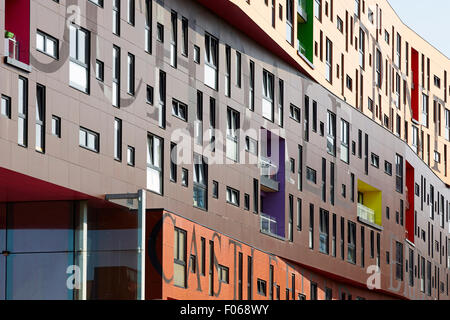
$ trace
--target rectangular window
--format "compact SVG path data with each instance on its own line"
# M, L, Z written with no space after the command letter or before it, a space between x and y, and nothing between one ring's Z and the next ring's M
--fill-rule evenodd
M336 115L328 110L327 125L327 151L330 155L336 156Z
M104 80L104 63L101 61L100 60L96 60L96 79L101 82L105 81Z
M127 149L127 165L133 167L135 166L135 148L130 146L128 146Z
M327 37L326 42L326 60L325 62L326 72L325 76L327 81L331 83L332 83L333 62L332 59L333 50L332 45L332 43Z
M240 195L239 191L230 187L227 187L226 192L226 202L234 205L238 207L240 206Z
M317 183L317 175L316 170L315 170L311 168L307 167L306 170L306 179L311 182L315 184Z
M292 104L290 106L290 118L294 120L295 121L300 123L301 119L300 120L301 114L300 108Z
M159 127L164 128L166 127L166 74L164 71L160 70L159 75L159 100L158 119Z
M18 144L26 148L28 144L28 79L21 77L19 77L18 86Z
M349 124L346 120L341 120L341 160L346 163L349 163Z
M284 81L280 79L279 80L279 84L278 89L279 87L278 96L278 125L281 127L283 127L284 123Z
M175 68L177 68L177 55L178 39L177 35L178 33L177 26L178 28L177 19L177 14L174 10L171 13L171 29L170 50L170 65Z
M202 209L207 210L207 205L208 183L208 169L207 164L202 155L194 154L194 177L193 203L195 207Z
M152 0L145 0L145 51L150 54L152 53L152 4Z
M1 105L0 114L8 118L11 118L11 98L7 96L3 95L1 97Z
M226 45L225 50L225 64L226 62L225 71L225 94L227 97L231 97L231 47L228 45Z
M314 205L312 204L310 204L309 224L309 247L310 249L314 249Z
M182 55L187 57L188 55L189 40L188 21L189 20L184 17L182 17L182 44L181 53Z
M320 243L319 250L320 252L325 254L329 254L329 212L325 210L321 209L320 210L320 217L319 215L320 221L319 220L320 226L319 235Z
M116 46L113 46L113 54L112 75L112 105L117 108L120 107L120 69L121 62L120 64L121 57L120 48Z
M120 161L122 160L122 121L119 119L115 118L114 121L114 156L115 160Z
M355 264L356 264L356 224L350 221L348 221L348 252L347 259L348 257L348 262Z
M187 246L186 241L187 235L186 231L176 228L175 227L174 234L174 266L173 275L174 285L179 287L186 288L186 279L187 265L186 256Z
M249 66L250 70L249 81L249 109L253 111L254 110L255 102L255 63L252 61L250 61Z
M128 75L127 88L128 92L130 95L134 95L135 93L135 57L133 54L129 53L128 54L128 58L127 62L128 70Z
M52 135L57 136L55 137L61 138L61 118L53 115L52 118Z
M99 134L90 130L80 127L79 134L79 146L94 152L99 152L99 138L100 140Z
M204 84L218 91L218 63L219 59L218 44L219 43L218 39L208 34L205 34L205 75Z
M236 86L239 88L241 88L242 78L242 71L241 73L242 67L242 57L240 52L236 51Z
M120 35L120 0L113 0L112 11L112 33L118 36Z
M396 191L400 193L403 193L403 157L397 154L396 155Z
M147 142L147 189L151 191L162 195L163 191L163 139L148 133Z
M399 280L403 281L403 244L396 242L396 279Z
M69 29L70 35L70 66L69 71L70 85L75 88L84 92L87 93L89 92L89 79L90 57L90 36L89 32L75 25L71 24Z
M302 199L298 198L297 199L297 230L300 231L302 230Z
M188 106L185 104L177 100L173 99L172 102L172 115L182 120L187 122L188 118Z
M47 55L56 59L58 59L58 49L59 47L58 40L54 38L49 35L38 30L36 33L36 49L41 52Z
M128 8L127 15L127 21L130 25L134 26L135 24L135 0L126 0L128 1L127 8Z
M175 143L171 143L170 152L170 181L175 182L177 182L177 163L178 157L177 146Z
M262 107L262 111L263 117L270 121L274 122L274 75L265 70L263 70L263 92Z
M227 133L226 154L227 158L237 162L239 158L239 137L238 135L240 127L240 117L238 112L228 107L227 112Z
M45 126L46 120L45 122L46 114L46 88L43 86L38 84L36 88L36 135L35 137L36 141L35 150L41 153L45 153Z

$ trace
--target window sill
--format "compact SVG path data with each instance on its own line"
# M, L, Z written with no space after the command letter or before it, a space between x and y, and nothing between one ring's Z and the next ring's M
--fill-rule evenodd
M10 58L11 57L5 57L4 63L19 69L28 73L31 73L32 69L33 68L29 65L18 60Z

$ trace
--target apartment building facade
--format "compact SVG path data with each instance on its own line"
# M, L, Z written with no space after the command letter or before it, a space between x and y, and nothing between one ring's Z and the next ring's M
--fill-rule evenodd
M316 2L308 0L303 8L292 3L288 14L291 30L284 23L285 3L275 3L275 28L266 26L265 3L257 1L68 1L6 0L0 10L0 29L5 32L5 41L0 43L0 52L6 52L1 66L0 169L2 193L0 212L0 299L406 299L448 299L450 257L449 194L440 166L433 166L408 144L410 140L394 133L374 116L355 104L360 94L341 93L334 72L326 72L330 84L326 84L312 44L303 43L299 54L293 46L294 35L316 41L317 26L329 17L335 21L343 8L326 3L321 22L310 13ZM325 56L336 60L338 42L331 31ZM351 45L339 73L345 74L358 55ZM415 122L405 116L411 109L404 105L398 111L409 128ZM138 200L131 196L139 190L145 220L137 208ZM368 12L369 4L361 3L361 12ZM123 201L113 203L114 195L122 195ZM368 79L361 82L372 89Z

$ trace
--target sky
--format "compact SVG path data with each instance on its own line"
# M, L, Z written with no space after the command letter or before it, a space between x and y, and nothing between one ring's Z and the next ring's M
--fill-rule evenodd
M405 24L407 25L423 38L430 43L448 57L450 58L450 19L449 15L450 9L450 0L387 0L391 5Z

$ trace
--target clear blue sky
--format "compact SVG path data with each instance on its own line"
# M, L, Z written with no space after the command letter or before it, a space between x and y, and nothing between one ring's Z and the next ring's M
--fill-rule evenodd
M448 57L450 58L450 0L388 0L403 22Z

